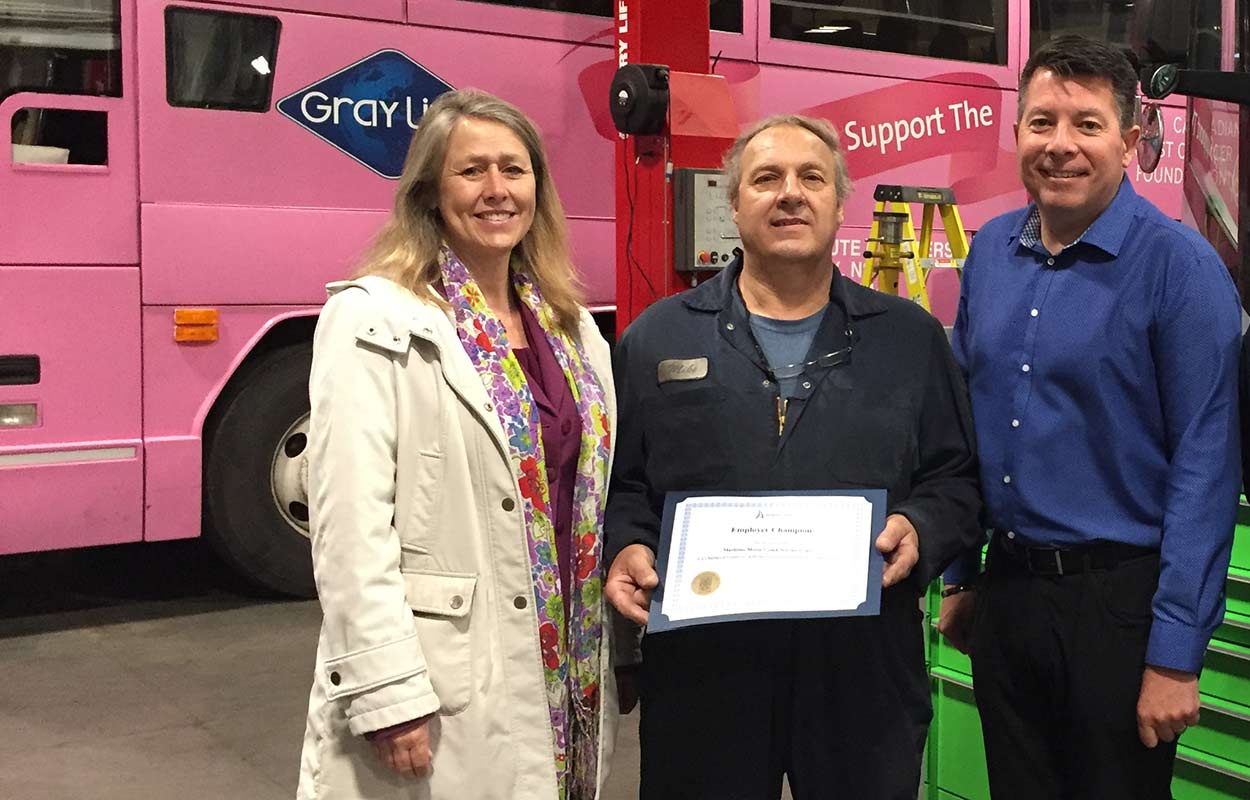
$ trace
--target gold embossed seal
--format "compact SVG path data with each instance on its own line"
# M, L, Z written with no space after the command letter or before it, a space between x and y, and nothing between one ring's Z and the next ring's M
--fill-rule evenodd
M710 571L706 571L697 575L693 580L691 586L692 590L697 594L703 596L709 595L716 591L721 582L720 576L716 572Z

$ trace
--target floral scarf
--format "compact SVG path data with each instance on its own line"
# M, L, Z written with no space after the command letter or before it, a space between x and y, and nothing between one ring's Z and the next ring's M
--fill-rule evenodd
M528 276L513 269L512 278L517 297L534 312L570 388L581 420L582 433L574 487L572 532L575 554L567 628L545 464L537 405L501 324L488 307L481 290L457 256L444 245L439 256L444 293L452 308L460 341L479 374L505 431L514 473L520 489L535 596L547 698L554 735L554 756L561 799L591 800L596 792L599 732L599 650L603 632L604 611L602 598L601 533L606 494L610 437L604 391L578 343L555 327L553 314Z

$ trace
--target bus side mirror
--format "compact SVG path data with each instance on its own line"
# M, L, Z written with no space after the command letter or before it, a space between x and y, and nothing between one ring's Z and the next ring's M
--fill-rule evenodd
M1144 69L1141 75L1141 86L1144 95L1151 99L1162 99L1173 93L1176 89L1180 78L1180 70L1178 65L1170 63Z
M1146 173L1152 173L1158 166L1164 142L1164 128L1161 111L1157 103L1148 102L1139 104L1137 123L1140 129L1140 134L1136 149L1139 168Z

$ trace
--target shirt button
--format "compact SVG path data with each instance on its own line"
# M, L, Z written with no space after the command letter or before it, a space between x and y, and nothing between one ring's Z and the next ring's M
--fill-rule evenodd
M504 510L509 512L515 509L515 502L512 498L508 497L502 500L501 506Z
M726 329L730 331L736 330L735 329L735 325L732 323L727 323L726 325Z
M812 385L810 381L804 381L802 385L804 389L811 389Z
M1020 425L1020 420L1018 419L1013 419L1011 422L1011 426L1014 428L1018 428Z
M1046 260L1047 265L1052 266L1054 265L1055 261L1053 257L1051 257Z
M762 386L766 388L770 387L771 385L771 381L767 379L766 379L762 381Z
M449 605L453 610L460 609L463 605L463 597L457 595L450 598Z
M1012 479L1010 475L1004 475L1002 481L1005 484L1010 484Z
M1035 308L1032 308L1030 314L1031 317L1037 317L1039 314L1039 309Z
M489 402L488 402L484 404L484 409L488 412L493 411L493 404Z
M1021 370L1027 374L1030 370L1030 365L1026 363L1022 365Z
M335 686L339 686L342 681L340 673L336 671L330 673L330 682Z
M522 610L526 608L528 604L527 598L523 595L519 595L514 598L513 602L515 609Z
M1014 531L1007 531L1006 535L1008 539L1013 539L1017 536L1016 535Z

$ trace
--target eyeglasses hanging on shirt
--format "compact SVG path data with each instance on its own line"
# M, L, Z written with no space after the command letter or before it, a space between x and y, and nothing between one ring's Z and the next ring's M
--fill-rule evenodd
M853 347L848 346L839 350L822 355L815 359L803 362L790 364L779 367L769 368L774 380L797 378L806 372L809 367L816 366L822 368L829 368L846 364L850 362Z
M813 360L785 365L780 367L770 368L769 372L774 382L779 384L780 380L796 378L805 373L811 367L817 367L823 369L840 366L850 363L853 347L849 346L823 355ZM777 399L778 433L779 437L783 434L788 403L788 398L783 398L779 393ZM848 328L847 333L847 341L851 340L852 332Z

